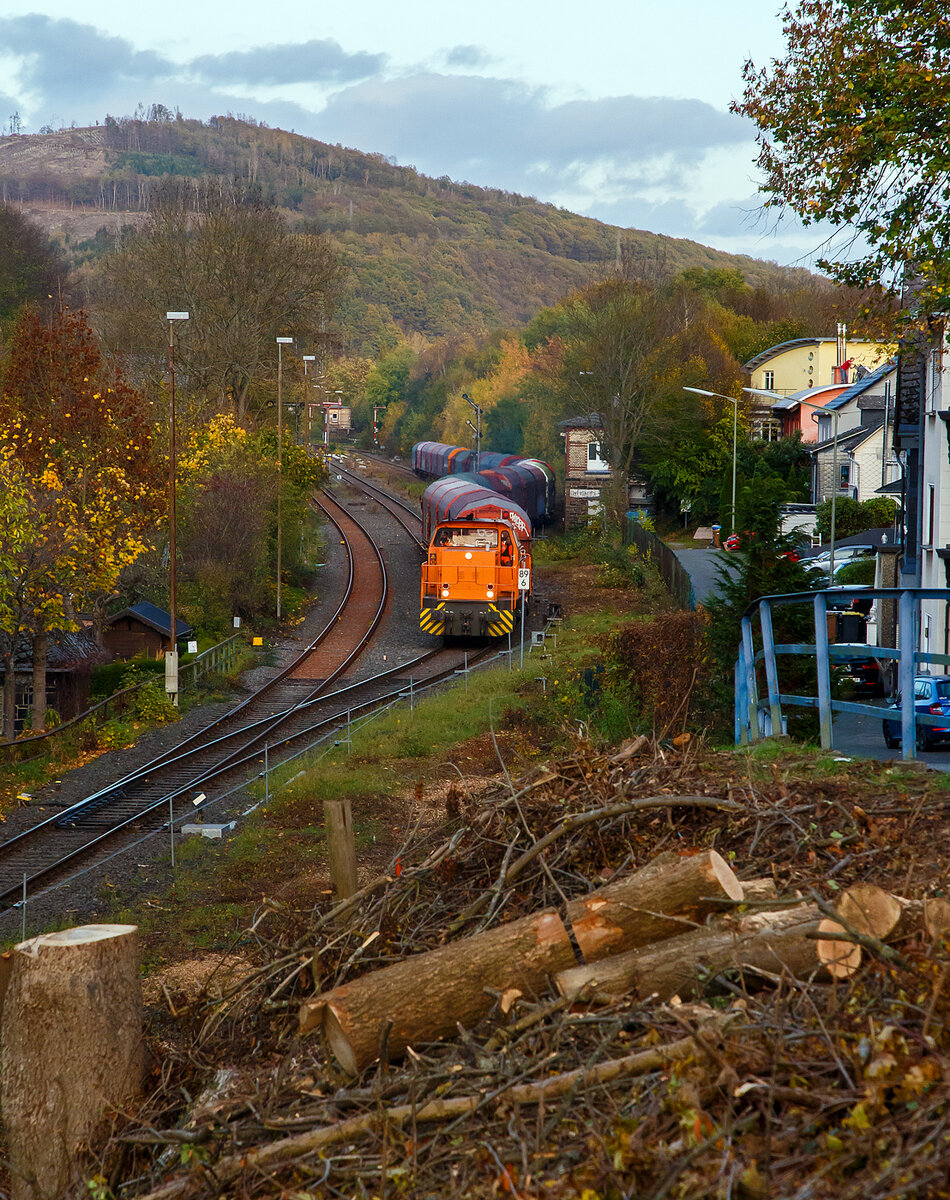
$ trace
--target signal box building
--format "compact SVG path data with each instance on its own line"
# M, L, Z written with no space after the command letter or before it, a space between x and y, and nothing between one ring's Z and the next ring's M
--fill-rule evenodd
M557 424L565 444L565 528L569 529L584 525L593 517L604 511L608 492L615 476L606 456L602 419L597 412L565 419ZM627 480L627 507L632 508L649 507L652 501L643 480L633 476Z

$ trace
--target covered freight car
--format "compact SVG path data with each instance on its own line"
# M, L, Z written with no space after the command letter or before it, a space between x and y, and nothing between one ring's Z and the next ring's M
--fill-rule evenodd
M466 477L447 477L429 486L422 497L423 531L429 545L421 582L420 625L423 630L436 635L484 637L504 636L513 630L519 606L530 593L531 557L530 553L531 527L527 513L512 501Z
M530 515L533 526L539 525L553 516L555 504L555 477L552 468L542 460L521 458L517 455L489 451L481 452L478 461L479 472L475 474L475 451L466 448L435 442L419 442L412 447L412 465L414 472L426 478L438 478L463 474L475 479L490 490L496 490L516 503Z

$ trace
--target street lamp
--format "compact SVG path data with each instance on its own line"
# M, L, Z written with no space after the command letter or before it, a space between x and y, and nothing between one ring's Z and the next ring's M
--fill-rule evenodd
M722 394L698 388L684 386L683 390L708 397L719 398L730 401L734 407L733 453L732 460L732 491L731 532L735 531L736 488L737 438L737 423L738 399Z
M481 418L482 411L479 405L470 399L468 395L463 393L462 398L471 406L475 413L477 425L473 425L470 420L466 420L466 424L472 429L476 437L476 451L475 470L477 474L480 469Z
M293 343L293 337L277 337L278 353L277 425L277 457L278 479L277 512L277 555L276 616L278 623L281 618L281 581L282 559L282 345Z
M833 422L832 486L831 493L829 573L829 583L834 585L836 517L836 496L839 484L837 463L839 411L807 401L796 398L796 402L831 417ZM744 387L743 390L752 394L778 400L785 400L789 398L773 391ZM819 489L820 487L820 463L818 470Z
M165 663L165 691L170 695L174 706L178 706L177 599L176 588L176 434L174 347L174 322L189 320L189 311L165 311L169 329L168 356L170 411L169 482L169 586L170 630L170 646Z

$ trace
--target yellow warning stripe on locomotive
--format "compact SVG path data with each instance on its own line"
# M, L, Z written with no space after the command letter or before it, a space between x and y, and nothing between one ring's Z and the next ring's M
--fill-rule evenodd
M439 612L444 606L444 602L437 606L437 609L423 608L420 614L420 627L424 631L438 636L444 634L444 619Z
M513 630L515 613L498 608L494 604L490 604L489 608L492 614L488 626L488 631L491 636L505 636Z

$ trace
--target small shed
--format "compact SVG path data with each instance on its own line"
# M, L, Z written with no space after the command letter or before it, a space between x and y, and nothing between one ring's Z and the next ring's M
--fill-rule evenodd
M169 613L150 603L143 601L109 618L103 633L103 645L118 658L127 659L139 656L162 658L171 645L171 619ZM176 641L192 633L192 627L178 617L176 621Z
M48 709L55 710L62 722L68 720L85 710L89 702L91 674L93 667L110 661L112 656L97 644L87 630L69 631L51 631L47 638L46 701ZM18 734L27 727L33 706L33 664L32 645L29 638L19 639L14 659L15 689L15 729ZM0 661L0 687L6 674Z

